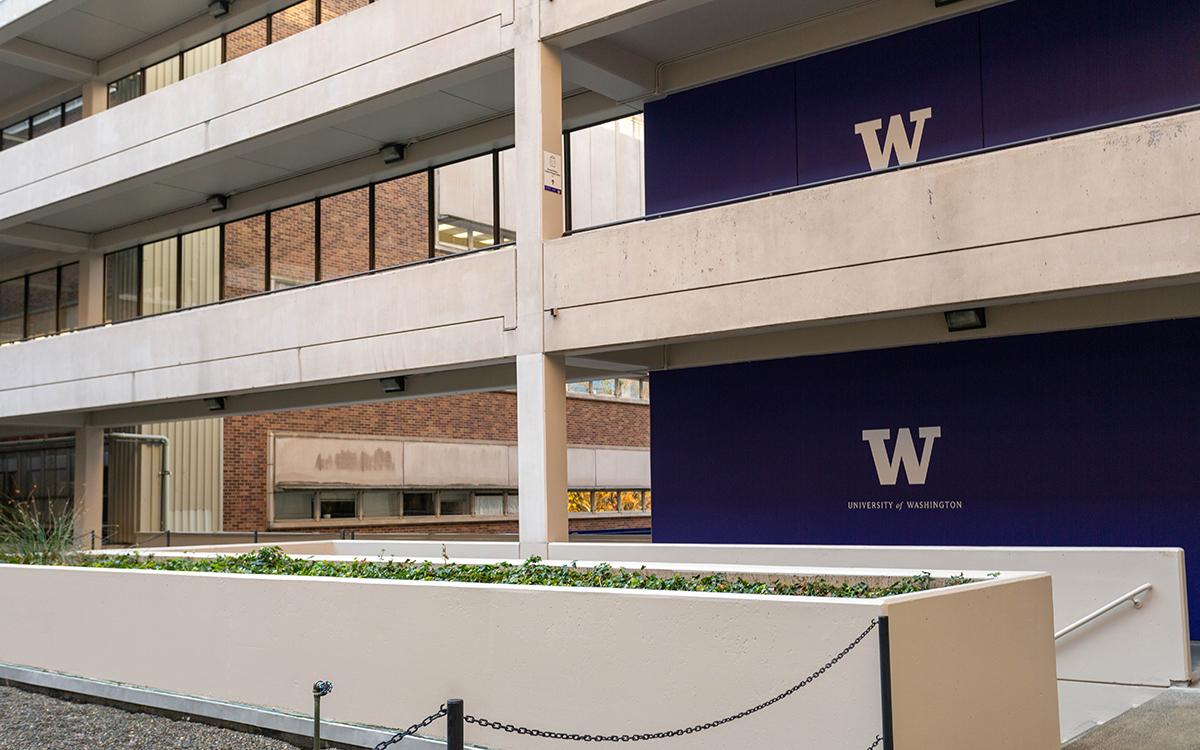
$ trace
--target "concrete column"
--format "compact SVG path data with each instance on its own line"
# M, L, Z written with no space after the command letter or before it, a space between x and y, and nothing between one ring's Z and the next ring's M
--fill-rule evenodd
M566 481L567 475L565 360L544 354L544 331L548 318L544 302L543 269L544 241L563 236L563 186L550 173L562 174L562 79L560 52L540 41L540 1L517 0L514 19L515 131L517 188L515 225L517 232L516 320L518 405L518 438L521 554L546 556L549 541L567 541Z
M104 255L80 255L80 278L78 318L80 327L84 327L102 324L104 320Z
M104 430L100 428L82 428L75 431L74 493L75 533L81 546L85 549L91 547L93 531L97 549L101 544L103 537L104 453Z
M107 109L107 85L100 81L85 81L82 88L83 104L83 117L89 117Z

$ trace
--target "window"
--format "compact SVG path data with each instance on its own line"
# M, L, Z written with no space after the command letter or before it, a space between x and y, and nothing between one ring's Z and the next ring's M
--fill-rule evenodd
M431 516L435 514L434 505L434 494L431 492L405 492L403 496L403 515L408 516Z
M105 255L105 322L116 322L136 318L139 314L138 298L139 294L138 286L139 266L138 262L139 250L137 247Z
M370 270L370 187L359 189L320 199L320 274L322 279L338 278L364 272Z
M316 202L308 202L270 212L270 233L269 256L272 289L286 288L316 281Z
M274 495L274 519L279 520L299 520L304 519L309 520L313 519L313 493L298 491L277 491Z
M430 256L429 180L427 171L379 183L374 186L374 203L375 225L374 230L375 268L387 268L425 259Z
M568 511L572 513L588 513L592 511L591 500L593 494L589 491L570 491L568 494Z
M181 287L179 291L180 307L189 307L218 301L220 294L221 227L211 227L182 235L180 239L180 273Z
M142 245L142 292L141 315L149 315L177 309L177 238L172 238Z
M436 250L438 254L450 254L478 249L495 245L493 159L491 153L435 169Z
M264 18L258 21L242 27L226 34L225 45L225 60L230 61L266 46L269 42L267 33L268 25L268 20Z
M642 114L631 116L569 132L568 160L570 205L569 226L573 228L595 226L643 216L645 212L644 185L644 143Z
M36 138L58 129L62 126L63 113L61 105L32 116L32 124L31 137Z
M618 510L618 493L614 491L597 491L593 493L594 503L594 512L600 513L607 512L614 512Z
M143 72L144 88L143 93L150 93L179 81L181 72L180 55L175 55L159 63L145 68Z
M357 495L353 492L320 492L319 497L319 519L351 519L357 517Z
M59 330L71 330L78 326L79 269L79 263L74 263L60 268L61 273L58 299L59 313Z
M439 503L439 515L445 516L462 515L469 515L471 511L471 495L469 491L453 490L455 491L442 491L438 493Z
M271 43L277 42L314 26L316 22L315 0L303 0L303 1L275 13L271 17L270 27L271 31Z
M69 125L82 119L83 115L83 101L82 97L78 97L69 101L64 104L64 115L63 119L64 125Z
M23 120L19 122L4 128L0 137L0 148L7 149L25 142L29 139L29 134L30 120Z
M622 491L620 494L620 510L624 512L631 511L642 511L642 493L638 491Z
M379 490L369 490L362 493L362 517L367 518L397 516L401 514L401 503L399 494L393 491Z
M223 298L230 299L265 291L266 257L266 215L258 215L224 225L224 242L225 284Z
M509 493L506 495L505 514L508 515L519 515L519 497L517 493Z
M58 272L56 268L50 270L28 275L26 321L26 337L44 336L57 331L57 282Z
M612 396L616 396L616 381L611 379L597 380L591 382L591 391L593 395Z
M187 78L209 69L216 67L221 64L222 39L219 37L184 52L182 57L183 63L183 77Z
M142 94L142 72L139 70L109 84L108 89L108 107L111 108L136 98Z
M480 516L500 516L504 514L504 494L500 492L495 493L477 493L474 497L474 514Z
M21 340L24 336L24 306L25 284L24 277L9 280L0 283L0 343Z

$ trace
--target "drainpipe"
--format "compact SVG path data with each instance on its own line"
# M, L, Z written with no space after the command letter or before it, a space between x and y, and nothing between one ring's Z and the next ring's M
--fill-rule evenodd
M160 473L161 517L161 531L170 531L169 517L170 509L170 441L167 436L161 435L134 433L108 433L109 438L156 444L162 445L162 468Z

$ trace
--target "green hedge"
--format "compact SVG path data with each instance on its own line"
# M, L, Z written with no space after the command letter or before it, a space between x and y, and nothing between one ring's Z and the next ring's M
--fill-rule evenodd
M350 562L323 561L288 556L277 547L266 547L252 553L211 558L161 558L135 555L79 555L68 561L69 565L98 568L307 576L421 581L441 581L498 584L614 588L672 591L733 593L790 596L875 598L971 582L962 576L936 580L928 573L900 579L886 586L873 586L865 582L830 582L823 579L797 579L766 582L747 580L722 574L658 576L645 570L617 569L606 563L586 568L569 565L545 565L535 556L518 565L506 562L487 564L438 563L427 561L379 561L357 560Z

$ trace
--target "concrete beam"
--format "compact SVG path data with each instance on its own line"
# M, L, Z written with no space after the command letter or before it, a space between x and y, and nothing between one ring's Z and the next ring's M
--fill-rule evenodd
M623 48L609 40L599 39L563 51L563 77L616 101L628 101L644 98L655 93L655 63Z
M31 249L48 250L66 253L83 253L92 249L92 236L81 232L35 224L24 224L0 230L0 242L25 246Z
M578 0L574 2L542 3L541 14L541 38L563 50L707 3L712 0Z
M8 122L40 112L62 101L71 93L79 88L79 84L74 81L55 79L19 97L3 102L0 108L0 120Z
M15 38L82 4L85 0L6 0L0 3L0 43Z
M95 61L20 38L16 38L0 44L0 61L40 73L77 82L82 82L94 78L97 74L97 65Z

